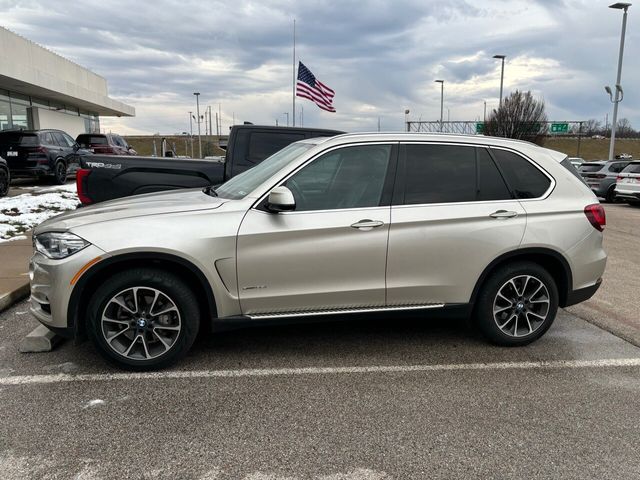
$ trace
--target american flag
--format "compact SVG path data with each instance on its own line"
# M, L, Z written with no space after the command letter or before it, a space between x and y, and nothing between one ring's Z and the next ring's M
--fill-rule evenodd
M322 109L331 112L337 112L332 104L335 93L332 89L320 82L305 65L299 62L296 89L296 96L306 98L312 101Z

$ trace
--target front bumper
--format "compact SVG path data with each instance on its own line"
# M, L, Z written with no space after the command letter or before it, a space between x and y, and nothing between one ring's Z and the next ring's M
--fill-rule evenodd
M30 260L29 271L31 285L30 310L37 320L52 330L67 336L72 336L76 325L72 325L69 319L68 305L74 286L71 282L84 265L97 257L103 256L104 252L94 245L90 245L82 250L64 259L54 260L36 251Z

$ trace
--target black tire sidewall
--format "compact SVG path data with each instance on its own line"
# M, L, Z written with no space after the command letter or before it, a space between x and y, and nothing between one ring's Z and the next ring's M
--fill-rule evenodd
M53 178L55 183L59 185L62 185L66 183L67 177L68 172L67 171L66 163L62 160L57 160L55 164L54 165L54 171ZM64 167L64 177L60 178L58 173L60 164Z
M153 370L163 368L177 361L186 354L196 339L200 323L200 313L197 299L191 289L175 275L161 270L141 268L124 271L114 275L100 285L90 299L87 311L87 333L93 344L103 357L111 363L123 369L136 371ZM168 295L175 303L180 314L182 329L176 342L170 351L156 358L142 361L129 359L112 350L108 345L102 334L100 318L107 303L114 295L128 288L137 286L154 288Z
M7 195L9 191L10 185L10 174L8 170L3 168L0 168L0 197L3 197Z
M516 262L499 268L486 280L480 292L474 313L476 325L487 339L495 344L503 346L519 346L526 345L540 338L551 326L557 314L559 297L557 286L553 278L546 269L533 262ZM529 335L516 338L505 334L497 326L493 316L493 303L499 289L510 279L520 275L532 275L544 283L549 293L550 299L549 311L544 324Z

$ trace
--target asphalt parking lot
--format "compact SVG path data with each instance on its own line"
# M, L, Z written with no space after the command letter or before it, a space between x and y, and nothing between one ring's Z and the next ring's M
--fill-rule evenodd
M172 370L137 375L115 370L100 361L90 344L63 343L49 354L18 354L18 341L36 325L24 301L0 315L0 470L2 478L148 479L341 480L452 478L640 478L640 414L640 348L582 319L636 329L638 261L637 209L621 205L606 206L609 217L606 240L611 258L603 287L591 301L562 313L544 338L525 348L509 349L488 345L460 321L408 319L384 319L243 329L200 339L187 358Z

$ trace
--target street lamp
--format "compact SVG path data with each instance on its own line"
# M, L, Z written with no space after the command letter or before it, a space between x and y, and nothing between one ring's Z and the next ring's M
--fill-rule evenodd
M502 102L503 92L504 67L504 59L507 57L504 55L494 55L493 58L496 59L501 59L501 75L500 86L499 107L500 107Z
M623 15L619 54L617 72L617 77L615 87L615 96L608 85L604 88L609 95L611 101L614 105L610 142L609 155L609 161L614 159L615 138L617 125L617 120L618 104L623 100L623 91L621 85L621 78L622 64L627 17L627 10L633 4L622 2L618 2L609 6L609 8L623 10Z
M441 85L441 99L440 118L440 132L444 131L443 130L443 96L444 80L435 80L435 83L440 83Z
M202 158L202 152L201 131L200 121L199 104L199 97L200 93L198 92L196 92L192 93L196 96L197 112L197 117L198 135L199 153L199 157L197 158Z
M410 130L409 122L408 121L408 116L410 112L410 110L409 109L405 109L404 113L405 117L404 116L405 120L406 130L408 133Z

